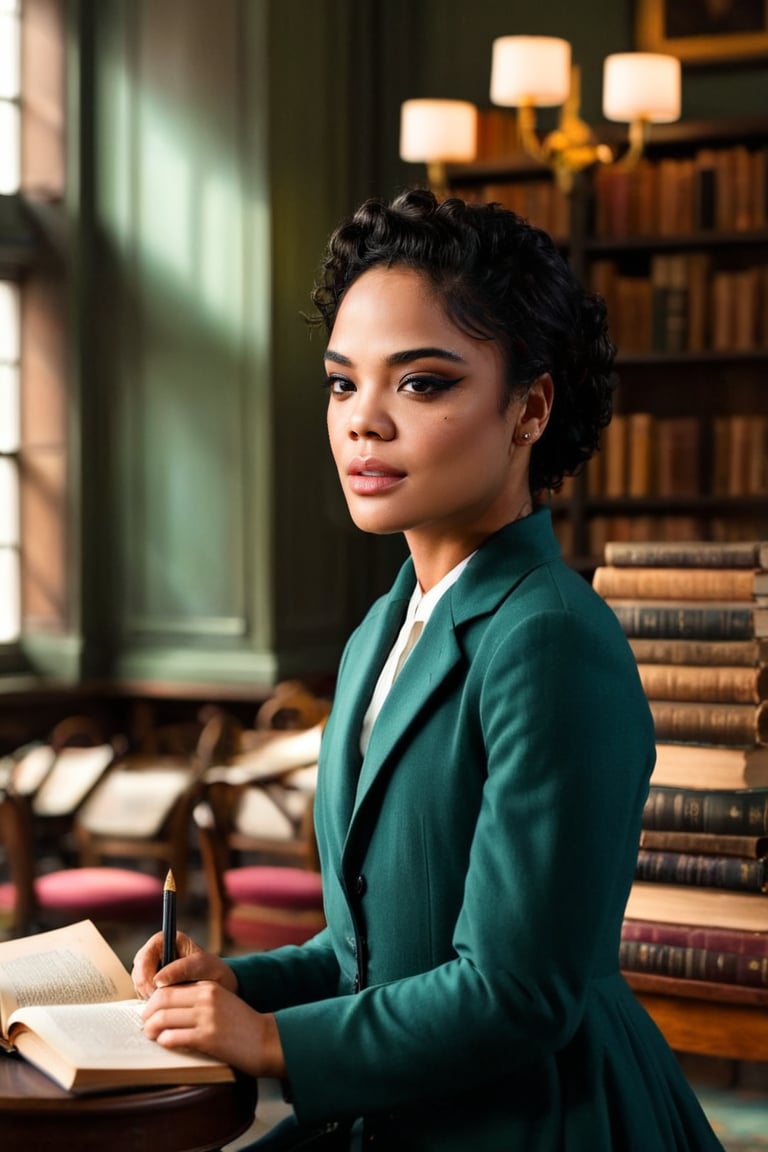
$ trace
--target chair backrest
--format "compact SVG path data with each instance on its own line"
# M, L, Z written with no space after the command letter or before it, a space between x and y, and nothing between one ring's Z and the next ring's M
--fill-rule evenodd
M238 921L238 910L253 924L261 918L265 938L307 938L322 922L319 863L313 825L313 810L321 736L331 704L315 697L301 684L292 682L278 688L269 708L260 709L256 728L249 730L223 722L236 736L234 753L204 774L202 801L194 809L207 890L209 918L209 948L219 953L233 941L229 927ZM248 871L250 880L246 888L240 882ZM237 891L242 897L239 909Z
M186 897L191 848L192 809L199 796L203 776L217 755L223 719L215 714L196 727L192 751L168 753L126 752L124 740L92 748L62 747L49 766L43 754L32 748L15 762L1 796L0 827L6 850L10 883L2 886L2 909L11 915L13 932L24 935L38 922L65 917L69 891L75 904L82 901L78 871L83 867L131 868L148 882L147 872L161 880L172 866L180 902ZM42 837L52 828L66 828L73 845L73 858L62 867L40 866ZM45 898L55 890L56 909L46 909ZM69 780L63 769L72 765L78 768ZM56 780L57 765L62 779ZM35 757L31 767L27 756Z
M286 932L286 942L299 942L291 937L298 927L305 939L323 925L319 865L313 822L315 765L295 770L296 781L290 782L291 773L281 780L278 792L274 783L228 781L219 774L205 785L203 800L194 809L208 898L208 948L219 954L238 942L231 926L240 919L261 920L266 933L276 944ZM295 894L297 874L303 873L314 883L298 886L310 893L298 907L294 899L281 907L281 878L295 877L291 886ZM249 874L249 881L244 887L236 882L239 874Z
M201 793L203 777L211 767L221 739L223 719L214 712L206 721L193 727L174 725L171 732L160 729L153 733L149 746L159 750L128 752L118 759L76 813L73 826L80 864L91 867L113 861L144 861L161 878L172 867L179 901L183 901L187 892L191 850L192 812Z
M35 853L31 811L27 800L7 790L0 795L0 843L4 848L7 865L8 881L2 887L8 890L10 898L7 902L1 901L4 926L14 935L25 935L31 926L36 905L34 884L35 878Z
M51 859L59 863L70 863L71 830L75 812L115 761L123 745L121 740L105 742L101 728L87 717L72 716L59 723L46 740L29 743L4 758L0 802L0 834L5 850L8 880L2 887L2 910L14 934L23 934L31 929L37 905L35 880L41 867L49 866Z
M310 728L326 719L330 711L330 701L316 694L300 680L287 680L277 684L272 694L257 710L255 727L259 730L300 730Z
M283 862L309 868L317 868L317 852L314 834L313 811L317 764L310 764L284 773L277 779L245 779L236 768L229 778L218 769L210 773L204 784L203 801L210 811L205 826L214 828L228 865L245 855L260 862Z

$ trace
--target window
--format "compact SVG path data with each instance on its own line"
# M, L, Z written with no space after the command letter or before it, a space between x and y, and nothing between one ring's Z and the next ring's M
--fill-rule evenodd
M0 0L0 194L13 194L18 191L20 179L20 23L19 0Z
M20 629L19 455L20 439L20 297L18 284L4 277L0 282L0 644L4 645L18 641ZM9 197L18 193L20 177L20 21L19 0L0 0L0 195Z

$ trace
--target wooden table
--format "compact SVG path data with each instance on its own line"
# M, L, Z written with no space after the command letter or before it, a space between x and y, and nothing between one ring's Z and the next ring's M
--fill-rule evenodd
M17 1055L0 1052L0 1141L4 1152L58 1152L69 1147L80 1152L211 1152L239 1137L253 1121L256 1098L256 1086L247 1082L173 1087L74 1097Z

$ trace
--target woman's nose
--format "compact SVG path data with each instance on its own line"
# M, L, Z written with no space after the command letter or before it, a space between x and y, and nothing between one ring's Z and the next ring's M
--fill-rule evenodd
M351 412L348 429L350 437L354 439L364 439L371 438L383 440L390 440L394 434L394 425L384 406L373 397L363 395L358 392Z

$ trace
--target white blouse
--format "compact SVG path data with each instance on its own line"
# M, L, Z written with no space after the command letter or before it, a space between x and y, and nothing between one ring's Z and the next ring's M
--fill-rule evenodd
M396 674L400 671L399 664L404 651L411 640L411 632L415 624L421 625L419 632L406 655L406 659L422 632L437 603L444 594L459 578L474 553L472 553L461 561L442 578L440 582L426 593L422 593L421 587L417 581L410 599L404 622L380 674L362 724L360 743L362 754L365 755L373 726L394 681Z

